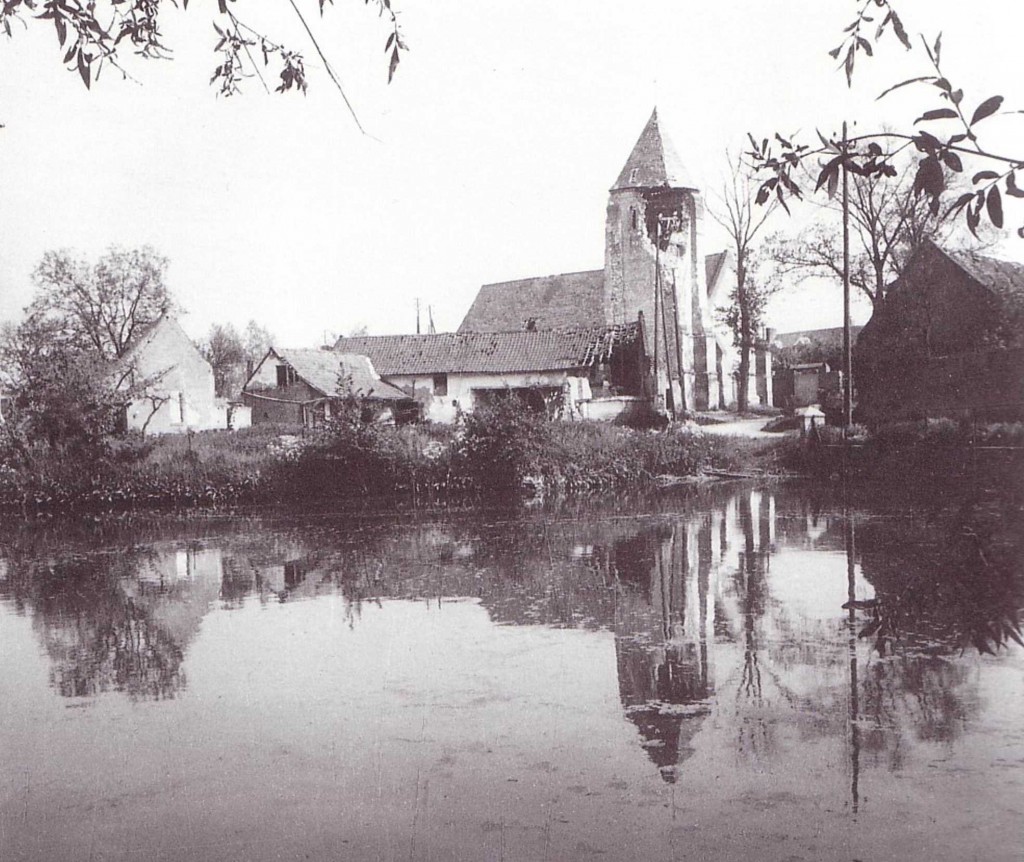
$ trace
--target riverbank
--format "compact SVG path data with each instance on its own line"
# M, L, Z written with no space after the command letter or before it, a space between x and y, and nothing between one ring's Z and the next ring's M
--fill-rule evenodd
M416 503L463 497L502 500L527 495L592 492L616 488L652 486L733 475L776 475L784 472L791 440L713 437L692 426L680 425L657 431L633 429L596 422L554 423L507 404L466 416L458 426L427 425L391 426L369 424L347 417L305 436L288 427L261 426L240 431L111 440L99 457L55 457L45 451L0 470L0 508L26 513L184 507L346 499L400 499Z

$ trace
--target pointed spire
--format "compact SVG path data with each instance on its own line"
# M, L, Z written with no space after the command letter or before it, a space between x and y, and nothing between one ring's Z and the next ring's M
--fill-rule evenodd
M656 107L613 186L612 191L633 188L657 188L698 189L689 176L671 142L661 131Z

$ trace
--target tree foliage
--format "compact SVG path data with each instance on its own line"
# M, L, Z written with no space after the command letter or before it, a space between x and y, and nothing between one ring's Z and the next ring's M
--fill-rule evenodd
M243 339L232 324L213 324L206 338L200 345L200 351L211 365L214 375L216 396L228 397L238 392L244 382L247 355Z
M26 310L30 325L47 328L54 339L78 350L94 352L96 360L121 358L145 328L173 309L174 304L165 283L165 275L168 261L148 246L135 249L111 248L93 265L65 250L46 252L33 275L37 290L35 298Z
M169 5L183 11L189 8L189 0L73 0L1 0L0 5L0 27L10 38L17 29L12 25L53 26L64 66L77 73L88 89L108 65L126 77L131 77L124 63L126 53L145 59L170 59L173 50L165 44L161 27ZM283 45L245 23L237 14L243 0L218 0L212 23L218 37L214 50L218 58L210 81L222 96L238 94L245 79L256 77L269 92L263 71L273 69L278 76L277 92L295 91L304 93L307 88L304 53ZM386 24L385 52L390 82L407 47L391 0L362 0ZM296 0L289 0L330 80L349 104L338 78L322 50ZM333 4L333 0L318 0L318 11L322 17L325 5ZM248 9L257 8L251 1Z
M967 99L963 89L953 84L942 68L941 32L933 42L920 36L930 67L927 73L893 84L877 98L906 86L925 86L937 98L937 106L923 111L905 132L881 130L846 138L818 133L820 145L813 148L777 134L758 140L751 134L748 154L756 166L772 175L761 184L759 201L773 196L779 201L804 195L797 178L800 170L817 158L815 192L823 188L833 198L842 171L865 178L896 175L893 161L901 152L915 152L917 160L913 181L913 193L924 198L935 216L945 207L945 215L964 216L967 227L975 234L984 219L1000 230L1004 225L1004 198L1024 198L1024 190L1018 186L1018 170L1024 179L1024 155L1008 155L983 148L978 127L988 118L1003 111L1004 96L994 94L979 101ZM857 56L873 57L879 42L891 31L907 51L914 46L891 0L864 0L854 21L845 28L842 42L829 53L835 59L840 59L850 86ZM945 200L948 174L970 176L971 186L950 202ZM1024 239L1024 225L1016 232Z

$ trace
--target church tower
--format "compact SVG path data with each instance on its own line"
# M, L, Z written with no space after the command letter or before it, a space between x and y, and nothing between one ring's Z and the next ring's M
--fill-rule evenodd
M663 134L655 108L610 192L607 210L604 285L605 316L610 323L630 323L642 315L656 403L678 414L684 409L706 409L718 389L715 368L715 351L700 240L704 209L701 194L688 175L670 141Z

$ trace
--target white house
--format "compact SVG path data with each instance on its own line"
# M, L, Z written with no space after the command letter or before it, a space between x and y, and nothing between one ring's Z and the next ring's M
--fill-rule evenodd
M229 407L227 400L215 397L215 387L212 367L177 322L172 317L164 316L151 325L121 358L115 362L112 373L116 387L128 395L123 420L126 428L148 434L161 434L227 428Z

